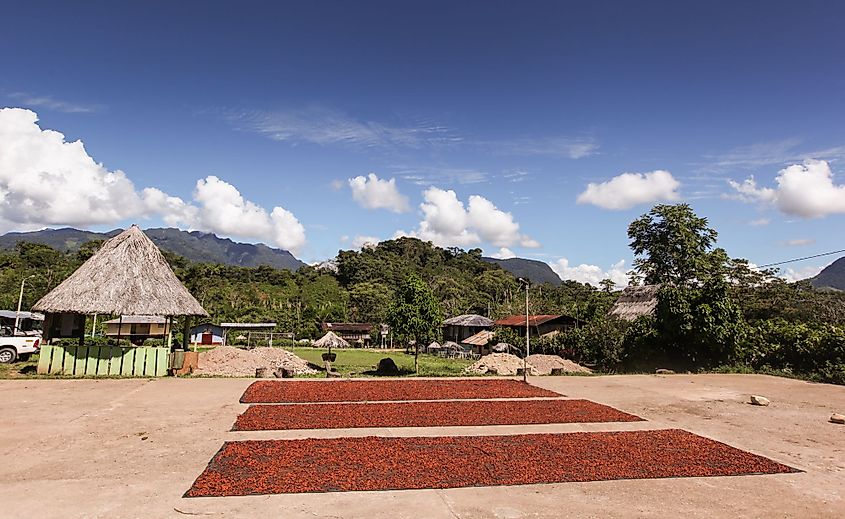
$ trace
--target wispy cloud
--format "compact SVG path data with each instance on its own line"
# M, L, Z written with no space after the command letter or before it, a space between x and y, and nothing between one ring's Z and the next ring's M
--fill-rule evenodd
M799 162L810 159L833 159L845 157L845 145L818 149L801 149L802 140L797 138L789 138L777 141L762 142L734 148L726 152L704 155L705 162L701 165L702 170L714 172L741 169L753 169L773 165Z
M105 107L102 105L91 105L74 103L58 99L52 96L36 95L30 93L20 92L13 92L6 95L8 98L12 99L28 108L40 108L67 113L92 113L102 111Z
M530 172L523 170L509 170L511 171L506 171L501 175L504 180L508 182L515 183L522 182L530 177Z
M783 242L783 245L790 247L796 247L803 246L812 245L816 243L816 239L806 238L801 239L797 239L787 240Z
M470 168L438 167L431 166L394 166L390 168L396 176L400 177L405 181L420 186L443 185L441 184L452 185L457 184L462 185L477 184L487 182L490 178L490 174L481 170Z
M415 125L393 125L376 121L360 120L340 112L320 107L312 107L300 110L282 111L230 111L224 114L224 118L237 129L256 133L274 140L295 143L309 143L321 145L342 145L367 148L378 147L400 147L417 148L435 144L461 141L449 129L441 126L427 124Z
M599 145L594 138L589 137L551 136L553 137L521 138L507 140L489 141L479 142L498 154L511 155L543 155L578 159L597 154Z
M429 120L400 117L397 121L389 122L357 118L344 112L321 106L314 106L302 109L270 111L258 110L223 110L222 117L237 130L255 133L274 140L292 143L311 143L325 146L338 145L359 148L406 148L413 149L434 148L441 149L458 147L503 155L526 156L542 155L578 159L596 154L599 146L595 139L589 136L551 136L531 138L525 137L496 140L486 140L464 135L445 125Z

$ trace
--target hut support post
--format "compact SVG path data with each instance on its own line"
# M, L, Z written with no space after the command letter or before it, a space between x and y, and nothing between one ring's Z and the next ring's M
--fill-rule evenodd
M173 320L172 316L168 316L167 326L167 347L172 350L172 328Z
M85 334L85 323L83 322L79 336L79 347L84 346Z
M122 331L122 314L119 319L118 329L117 340L117 345L119 348L120 344L121 337Z
M183 337L183 348L186 352L190 350L190 322L191 320L189 316L184 316Z

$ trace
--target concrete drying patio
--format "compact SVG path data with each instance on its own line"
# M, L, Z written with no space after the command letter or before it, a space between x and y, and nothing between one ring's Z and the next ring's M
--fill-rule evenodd
M570 397L589 399L645 418L646 422L463 427L229 432L235 417L247 407L237 401L252 379L67 380L0 380L3 398L0 404L0 489L4 517L181 517L185 514L204 517L261 516L294 518L333 517L420 517L503 518L579 516L796 517L837 517L845 507L845 427L826 422L832 413L845 411L845 388L763 376L735 375L659 376L531 377L532 383ZM185 499L181 497L226 440L322 437L479 435L553 432L643 430L680 428L803 470L802 474L614 481L472 488ZM772 399L770 407L755 407L745 403L752 392Z

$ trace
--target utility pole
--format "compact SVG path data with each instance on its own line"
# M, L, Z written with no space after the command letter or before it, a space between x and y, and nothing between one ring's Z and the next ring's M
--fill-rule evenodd
M33 275L27 276L22 279L20 288L19 299L17 307L16 316L14 325L13 334L14 335L18 333L19 324L20 320L20 315L22 303L22 299L24 290L24 285L26 280L35 277L34 273Z

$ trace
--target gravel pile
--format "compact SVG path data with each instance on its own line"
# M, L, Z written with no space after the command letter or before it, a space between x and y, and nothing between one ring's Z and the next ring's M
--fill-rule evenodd
M280 368L292 370L297 374L314 374L318 372L310 368L306 361L286 350L279 348L262 347L251 350L246 350L229 346L221 346L199 354L199 368L193 372L198 375L245 377L255 377L256 368L267 368L270 373Z
M527 362L533 366L540 375L550 375L553 369L560 369L565 373L592 373L590 369L582 366L570 360L562 358L556 355L533 354L528 356Z
M523 369L523 360L515 355L504 353L493 353L484 356L479 360L464 370L468 373L481 374L516 375L518 369ZM529 364L529 374L534 375L538 375L536 368Z

